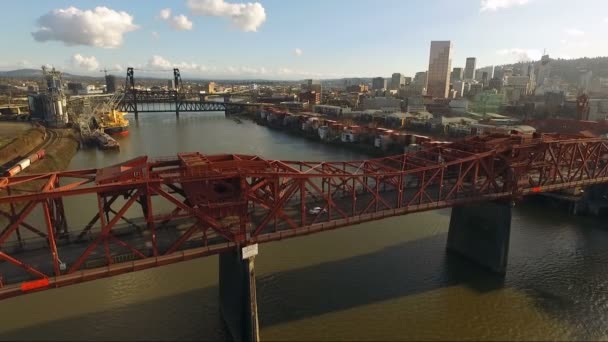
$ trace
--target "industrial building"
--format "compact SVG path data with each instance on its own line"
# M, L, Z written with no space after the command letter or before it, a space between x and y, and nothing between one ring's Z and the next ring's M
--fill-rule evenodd
M34 94L28 95L28 104L30 113L30 117L34 120L43 122L50 127L65 127L68 122L68 117L66 108L67 104L66 97L63 91L63 78L62 73L53 68L50 70L43 66L43 73L46 88L44 93Z

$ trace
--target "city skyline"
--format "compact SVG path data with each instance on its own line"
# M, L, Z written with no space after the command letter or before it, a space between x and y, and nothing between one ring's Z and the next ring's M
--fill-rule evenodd
M544 48L554 58L570 58L608 56L608 47L601 43L603 34L608 30L608 18L601 9L608 9L608 4L600 0L581 0L575 11L563 11L564 6L573 6L568 0L477 0L456 4L447 0L436 0L414 6L398 1L385 6L370 7L365 3L340 1L320 2L315 6L305 6L301 3L264 0L253 3L218 0L184 0L167 4L160 1L147 1L146 5L110 0L95 5L82 1L62 1L48 3L13 2L5 4L5 10L14 14L6 18L3 25L12 34L3 36L4 46L11 46L0 58L0 70L38 68L44 64L52 65L64 71L84 75L101 76L99 70L105 68L122 72L130 65L152 74L175 67L181 68L183 77L198 78L204 77L228 79L287 79L361 77L389 76L396 72L409 76L428 68L428 46L432 40L449 40L453 43L452 67L465 67L466 57L477 57L477 67L512 63L524 60L539 60ZM402 25L428 25L427 18L433 18L434 23L412 35ZM376 18L383 18L383 27L376 28L372 24ZM539 24L541 13L543 18L552 18Z

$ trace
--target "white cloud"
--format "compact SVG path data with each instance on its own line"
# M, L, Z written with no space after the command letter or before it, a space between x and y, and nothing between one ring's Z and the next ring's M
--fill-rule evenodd
M579 37L584 35L585 33L585 32L579 29L573 28L566 28L568 29L564 29L564 33L569 36L574 37Z
M169 26L176 30L191 30L193 27L193 23L186 16L182 14L171 17L171 9L167 8L161 10L159 14L159 18L167 22Z
M67 45L85 45L106 48L115 48L121 46L123 42L123 35L128 32L136 30L140 28L132 22L134 17L123 11L116 11L106 7L97 7L93 10L81 10L75 7L69 7L65 9L55 9L37 19L38 30L32 33L33 38L37 41L42 42L55 40L64 42Z
M607 23L608 23L608 17L606 17L605 19L604 17L604 22Z
M230 3L223 0L188 0L187 5L195 16L196 15L226 17L230 19L232 23L239 29L246 32L255 32L263 24L266 19L266 15L264 7L259 2L251 3Z
M500 9L503 9L515 6L519 6L524 5L530 2L530 0L481 0L481 7L480 12L491 11L496 11Z
M334 74L325 74L317 72L313 72L301 70L296 70L288 68L279 68L276 73L278 76L285 77L292 77L296 78L301 77L324 77L331 76Z
M510 56L518 62L540 60L542 55L541 51L532 49L511 48L513 49L505 49L497 51L498 55Z
M152 31L151 34L151 35L154 40L158 40L160 38L160 34L156 31Z
M191 30L193 27L193 23L184 15L176 15L178 16L173 16L168 22L171 27L177 30Z
M153 71L165 71L170 70L174 68L178 68L182 71L189 71L200 72L208 70L208 68L202 65L196 64L198 63L186 62L174 63L163 57L158 55L153 55L148 61L144 67Z
M87 57L80 54L76 54L71 57L70 64L74 67L80 69L84 69L90 71L96 70L99 66L99 62L97 60L95 56L91 56Z
M169 19L169 18L171 14L171 9L167 8L160 10L159 18L165 20Z
M147 64L147 68L155 70L167 70L171 68L173 66L171 62L161 56L155 55L154 54L149 60Z
M174 62L162 56L154 55L146 63L140 64L129 64L137 69L147 70L144 72L158 76L166 75L166 71L170 71L174 68L179 68L181 72L182 77L191 78L201 77L222 79L247 78L282 79L296 79L309 78L336 77L339 75L333 73L329 74L302 70L296 70L284 67L268 68L261 66L233 66L235 65L209 67L195 62Z
M300 48L295 48L294 53L295 55L299 57L300 56L304 53L303 52Z

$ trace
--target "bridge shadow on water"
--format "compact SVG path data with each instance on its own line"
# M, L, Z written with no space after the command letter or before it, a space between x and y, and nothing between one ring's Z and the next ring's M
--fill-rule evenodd
M504 278L490 273L457 256L445 254L446 234L390 246L369 254L360 255L345 259L273 274L258 278L258 298L261 325L273 325L334 312L422 293L456 285L463 285L481 293L501 288L504 283Z
M444 249L446 234L431 237L390 246L374 252L296 269L259 276L257 280L258 307L262 332L266 327L412 295L456 285L463 285L482 293L503 287L503 278L489 273L457 256L447 255ZM152 340L199 339L222 340L226 338L219 312L218 285L138 303L111 310L102 311L38 324L0 335L0 340L41 339L80 340L84 337L88 340Z

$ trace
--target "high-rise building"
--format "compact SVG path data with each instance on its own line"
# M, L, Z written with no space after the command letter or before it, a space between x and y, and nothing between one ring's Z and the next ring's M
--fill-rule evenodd
M450 82L452 44L450 41L432 41L430 51L429 66L427 80L426 95L437 98L447 98L449 90Z
M170 90L174 90L175 88L175 83L173 79L169 80L167 80L167 89Z
M405 77L400 73L393 73L392 76L391 81L391 85L390 89L393 90L397 90L404 86L405 84Z
M113 75L107 75L105 76L106 86L106 93L112 93L116 92L117 88L117 84L116 77Z
M215 86L216 86L215 82L210 82L206 84L203 89L206 94L211 94L215 93Z
M488 79L492 79L494 77L494 73L495 69L494 66L485 66L487 67L480 68L475 71L475 77L474 79L480 82L484 81L483 80L483 74L484 72L487 73L488 77Z
M453 70L451 74L451 80L452 82L457 81L459 81L463 79L464 72L463 68L457 67L455 68L453 68Z
M321 93L320 93L316 91L304 91L299 94L299 98L300 102L306 103L310 106L311 105L316 105L321 103Z
M378 90L387 89L387 82L385 78L381 77L376 77L372 79L372 90Z
M502 66L496 66L494 72L494 79L498 79L502 80L504 77L504 67Z
M537 83L538 85L542 85L544 84L546 79L550 78L551 68L550 59L549 55L543 55L541 59L541 64L538 71Z
M307 79L301 86L302 90L305 91L314 91L320 93L322 92L322 88L321 81L317 79Z
M591 70L582 70L580 72L578 86L580 92L584 92L584 93L588 92L589 89L591 85L591 82L593 78L593 74Z
M483 87L488 87L489 83L489 79L488 72L484 71L482 74L482 83Z
M422 84L425 86L426 86L427 72L417 72L415 75L413 82L418 84Z
M456 92L456 96L455 94L454 98L462 97L464 94L465 84L463 81L459 80L452 80L452 90L455 90Z
M476 58L474 57L470 57L466 59L466 63L464 73L464 79L467 80L474 80L475 78Z

